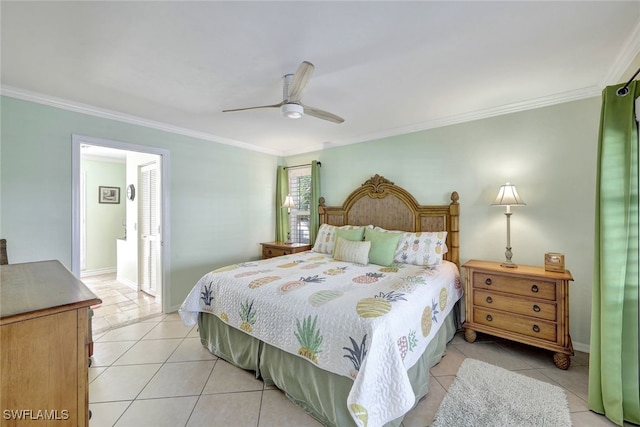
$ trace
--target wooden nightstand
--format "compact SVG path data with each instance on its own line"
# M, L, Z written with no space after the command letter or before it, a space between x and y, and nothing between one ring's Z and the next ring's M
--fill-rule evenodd
M310 250L313 246L311 244L295 243L288 243L280 241L271 242L261 243L262 247L262 258L264 259L296 253Z
M569 271L561 272L550 272L541 267L520 265L516 268L506 268L495 262L471 260L462 266L464 281L466 320L462 326L465 330L465 339L469 342L476 341L476 331L527 344L555 352L553 358L555 365L561 369L568 369L570 365L570 356L574 354L569 331L569 282L573 280Z

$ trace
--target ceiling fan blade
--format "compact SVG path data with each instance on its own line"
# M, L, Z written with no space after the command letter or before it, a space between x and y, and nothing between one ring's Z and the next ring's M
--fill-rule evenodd
M332 113L327 112L316 108L310 107L303 105L305 115L306 114L318 118L330 121L339 124L344 122L343 118Z
M258 106L241 108L235 109L230 109L224 110L221 112L231 112L249 110L255 109L270 108L277 108L281 107L284 103L285 102L280 102L280 103L269 105Z
M288 102L297 102L299 101L306 86L313 73L314 69L314 65L307 61L303 61L298 68L293 76L289 87Z

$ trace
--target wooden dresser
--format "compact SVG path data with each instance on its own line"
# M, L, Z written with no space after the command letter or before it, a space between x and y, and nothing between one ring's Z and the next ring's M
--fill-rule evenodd
M88 426L89 419L88 398L88 356L89 326L88 311L90 306L102 302L81 281L76 278L58 261L44 261L31 263L0 265L0 387L1 426Z
M462 325L465 330L465 339L469 342L476 341L476 331L485 333L545 349L554 351L554 364L561 369L568 369L573 349L569 331L569 282L573 280L569 271L561 272L550 272L541 267L520 265L516 268L506 268L495 262L471 260L462 266L464 281L466 322Z
M307 251L311 249L313 245L301 243L289 243L278 241L273 242L261 243L262 247L262 258L265 259L280 256L287 255L295 253Z

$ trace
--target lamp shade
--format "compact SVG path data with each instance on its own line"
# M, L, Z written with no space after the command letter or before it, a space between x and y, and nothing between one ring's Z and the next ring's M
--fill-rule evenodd
M515 186L507 182L506 184L501 186L499 190L498 194L492 206L511 206L526 205L518 193Z
M283 204L282 207L285 208L291 209L296 207L293 199L291 195L287 195Z

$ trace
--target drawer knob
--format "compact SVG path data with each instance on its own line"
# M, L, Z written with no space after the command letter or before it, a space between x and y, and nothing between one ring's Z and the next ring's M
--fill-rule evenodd
M540 327L537 325L533 325L532 330L537 333L540 332Z
M268 255L269 253L271 256L272 252L270 248L268 251Z
M534 304L533 307L533 311L536 312L540 312L541 308L536 304Z
M487 322L488 321L492 321L493 320L491 315L489 313L486 317Z
M486 286L487 285L491 285L492 283L492 282L491 278L487 278L485 281Z
M537 293L539 290L538 286L534 284L531 288L531 290L533 293Z
M493 301L491 296L487 296L486 298L486 302L488 303L492 303Z

